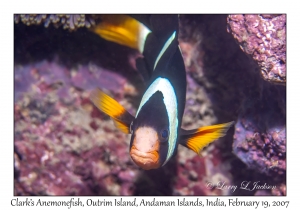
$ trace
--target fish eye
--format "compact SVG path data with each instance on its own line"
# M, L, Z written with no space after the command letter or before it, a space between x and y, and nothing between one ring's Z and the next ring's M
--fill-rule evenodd
M163 140L166 140L167 139L169 135L169 131L167 129L163 129L161 132L161 136Z

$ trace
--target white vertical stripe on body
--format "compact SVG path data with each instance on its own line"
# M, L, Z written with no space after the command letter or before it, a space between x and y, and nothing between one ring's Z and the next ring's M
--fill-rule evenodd
M173 32L173 33L166 42L163 47L156 59L153 69L153 71L154 71L157 64L161 57L170 45L171 43L174 39L176 35L176 31Z
M138 116L140 110L153 94L159 91L162 93L163 97L163 101L165 105L167 112L169 124L169 139L168 141L169 145L168 150L167 157L163 165L169 160L173 153L176 145L178 122L177 98L174 89L171 84L169 80L165 78L158 77L149 87L144 94L137 112L136 117Z

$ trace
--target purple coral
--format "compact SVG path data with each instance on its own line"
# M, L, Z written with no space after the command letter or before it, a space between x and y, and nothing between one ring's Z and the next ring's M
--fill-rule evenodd
M286 15L282 14L283 15L229 15L227 20L228 24L228 31L233 34L234 38L238 41L241 49L252 57L258 64L260 68L260 75L266 80L274 83L285 84L286 80Z
M15 73L15 153L15 168L19 180L15 186L15 193L25 195L31 194L42 195L111 195L129 194L128 188L133 188L130 184L125 188L120 188L117 182L128 183L127 172L135 176L137 168L133 164L130 170L126 165L130 160L127 153L128 145L125 140L125 136L117 132L107 117L103 122L104 114L99 115L99 111L91 105L88 97L89 91L97 87L104 87L108 90L119 92L124 88L124 78L97 66L91 72L87 66L82 66L73 74L63 66L59 65L55 62L43 61L24 66L16 66ZM115 83L106 83L112 76ZM116 180L113 176L119 174L121 178ZM91 185L95 182L99 183L96 187ZM81 91L76 88L84 89L87 91ZM90 78L90 83L85 81ZM127 168L125 174L123 168ZM92 79L97 79L98 83Z

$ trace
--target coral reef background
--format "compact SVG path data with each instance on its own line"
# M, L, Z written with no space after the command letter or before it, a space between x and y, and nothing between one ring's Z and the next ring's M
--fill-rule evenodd
M90 91L97 87L103 88L134 115L145 87L142 79L135 67L135 58L139 55L136 51L102 39L87 29L99 21L97 16L24 15L15 17L14 36L14 169L14 195L286 195L286 112L285 15L270 16L266 15L180 15L180 43L186 67L188 84L187 91L186 107L183 119L183 127L188 129L235 120L235 127L230 129L227 135L206 148L200 157L183 147L179 146L178 152L166 166L157 170L144 171L135 166L128 153L129 147L129 137L117 130L111 120L92 105L89 99ZM247 190L239 188L244 181L251 183L257 182L276 188ZM221 188L222 184L228 186L239 186L236 190Z

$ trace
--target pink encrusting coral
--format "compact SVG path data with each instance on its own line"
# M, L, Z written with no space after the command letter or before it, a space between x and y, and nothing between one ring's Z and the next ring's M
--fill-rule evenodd
M75 32L52 27L34 26L26 27L20 23L15 25L15 50L14 89L15 93L14 116L14 163L15 173L14 195L21 195L286 195L285 179L286 163L285 86L277 86L263 80L255 70L257 66L240 49L231 34L226 31L227 15L180 15L180 45L184 58L187 74L187 96L182 127L188 129L235 120L235 127L228 131L227 135L204 149L200 157L192 151L179 145L176 155L163 167L157 170L143 171L134 164L129 155L129 137L118 130L110 118L98 110L89 100L90 91L97 87L102 88L134 115L141 99L145 86L132 61L136 58L137 52L102 39L85 29L79 29ZM258 181L276 186L274 189L248 191L237 188L236 190L220 186L240 186L244 180L251 182Z
M260 101L257 101L252 97L244 101L243 107L240 112L238 120L236 124L235 129L233 148L234 153L245 163L251 168L254 168L262 173L272 176L285 175L286 169L286 130L285 109L285 105L278 103L278 99L285 98L285 90L274 86L263 89L260 96Z
M286 14L280 14L268 15L270 14L260 15L255 15L229 15L227 20L228 22L228 31L233 34L234 37L238 42L242 50L253 58L258 64L260 68L260 75L266 80L271 82L285 85L286 79Z
M120 195L122 190L127 193L117 184L118 180L127 184L126 173L136 174L137 168L130 161L127 152L129 145L127 137L116 130L111 122L101 113L90 103L88 90L101 86L112 91L126 93L124 79L123 77L98 67L94 69L96 73L92 77L88 67L81 67L73 73L55 62L44 61L24 66L15 66L15 79L27 74L28 79L21 81L16 81L15 92L16 97L15 110L15 168L20 180L16 184L15 193L20 194L61 195L106 195L111 194ZM113 77L115 83L110 83L101 80ZM93 82L93 78L98 78L101 73L100 84ZM86 82L85 78L91 78L91 83ZM77 88L85 89L88 91L81 91Z

